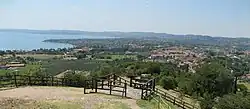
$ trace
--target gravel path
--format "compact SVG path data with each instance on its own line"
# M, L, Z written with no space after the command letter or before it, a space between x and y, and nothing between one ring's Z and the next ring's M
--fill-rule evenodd
M20 87L22 88L18 88L9 90L0 91L0 102L1 100L2 99L11 98L27 100L41 101L44 100L59 100L75 102L80 103L82 106L83 104L84 109L92 109L96 104L110 102L117 102L117 101L125 104L129 106L130 108L135 109L140 109L136 103L136 101L135 99L131 99L123 98L119 96L113 96L102 94L83 94L83 88L60 87L59 87ZM133 94L129 95L129 92L128 95L129 96L134 96ZM128 87L128 91L130 90Z

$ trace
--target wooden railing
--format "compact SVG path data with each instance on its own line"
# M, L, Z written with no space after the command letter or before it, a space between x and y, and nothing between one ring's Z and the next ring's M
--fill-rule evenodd
M184 109L200 109L196 106L194 105L196 104L191 104L182 99L176 97L172 95L167 93L164 91L158 88L155 88L154 94L155 92L155 94L160 96L167 101L168 101L174 104L175 105L176 105Z
M59 78L51 76L46 76L48 77L42 76L37 76L19 75L12 75L8 76L0 76L0 88L5 87L11 87L28 86L64 86L79 87L83 87L83 81L78 80L74 80L67 78Z
M102 77L98 78L94 78L86 80L85 79L84 86L84 91L85 95L87 93L86 90L90 89L94 90L95 94L96 92L97 94L98 90L108 90L110 95L111 95L113 91L117 92L121 92L122 94L122 98L123 96L127 97L127 81L124 79L114 74L110 75L109 75ZM123 89L113 89L117 87L121 88Z
M109 90L111 95L112 91L114 91L123 92L121 93L125 95L126 98L127 92L127 84L131 84L131 81L129 81L119 76L112 74L110 74L105 76L97 78L92 78L89 80L84 81L78 80L74 80L67 78L59 78L51 76L46 76L48 77L42 76L36 76L20 75L0 76L0 88L5 87L9 87L30 86L61 86L80 87L84 87L84 89L95 89L97 93L97 89L108 90ZM165 91L155 87L155 79L150 79L152 80L148 80L148 82L144 83L134 83L132 82L134 88L140 89L142 90L141 94L141 98L144 99L149 99L152 94L156 94L160 96L164 99L184 109L199 109L198 107L183 100L165 92ZM122 87L124 91L118 90L114 90L113 88L115 87ZM103 87L108 85L109 89Z

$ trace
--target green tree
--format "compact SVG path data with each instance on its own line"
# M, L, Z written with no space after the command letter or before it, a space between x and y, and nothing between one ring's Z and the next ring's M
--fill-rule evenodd
M196 74L192 80L194 81L192 81L195 87L194 88L200 96L204 97L204 94L210 94L211 97L212 95L212 98L219 96L223 96L225 94L232 92L233 82L233 76L228 69L226 69L223 65L216 63L212 62L210 63L205 64L200 68L198 69Z
M79 53L75 54L75 55L77 59L82 59L86 58L86 54L82 53Z
M165 89L175 89L177 86L177 82L174 77L168 76L163 76L160 81L160 85Z
M226 95L220 98L219 97L218 103L216 103L215 107L218 109L250 109L250 95L246 96L244 96L240 94L228 94L230 95Z

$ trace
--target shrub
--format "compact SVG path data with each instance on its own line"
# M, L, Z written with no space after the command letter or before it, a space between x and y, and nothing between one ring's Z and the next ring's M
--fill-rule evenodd
M218 109L250 109L250 95L246 96L244 96L240 94L228 94L230 95L226 95L221 98L220 97L215 107Z
M163 76L160 81L160 85L165 89L173 89L177 87L177 83L175 79L176 78L174 78L170 76Z

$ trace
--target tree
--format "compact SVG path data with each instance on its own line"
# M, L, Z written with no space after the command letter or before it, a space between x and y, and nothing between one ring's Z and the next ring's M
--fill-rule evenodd
M86 58L86 54L82 53L79 53L75 54L75 55L77 59L82 59Z
M159 64L152 63L150 64L149 65L147 69L147 72L150 74L160 74L161 71L160 66Z
M222 96L225 94L231 93L232 92L233 82L234 81L233 76L228 69L226 69L223 65L213 62L205 64L200 68L198 69L196 75L192 78L194 86L194 91L195 91L202 97L206 96L204 95L207 94L211 94L208 96L213 96L210 98L214 98L218 96Z
M175 80L176 79L170 76L163 76L160 81L160 85L165 89L175 89L177 86L177 81Z
M5 51L0 51L0 56L4 56L6 54Z
M228 94L230 95L226 95L220 98L219 99L215 106L218 109L250 109L250 95L246 96L244 96L240 94Z
M141 55L137 55L137 59L141 61L141 59L142 61L145 57Z

